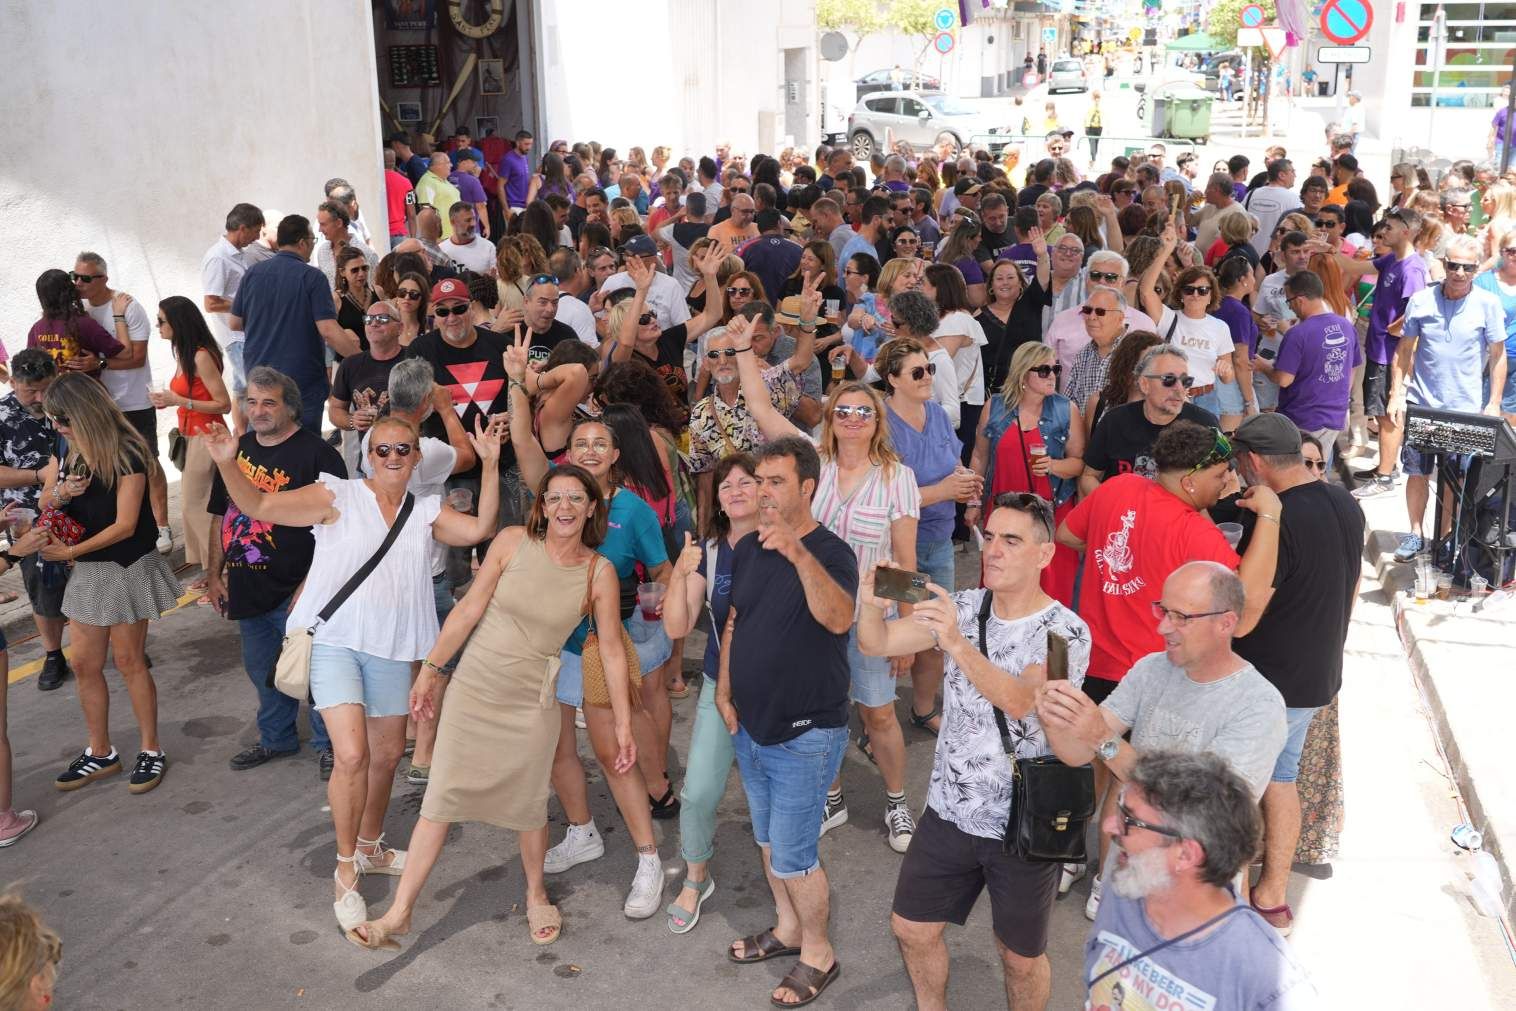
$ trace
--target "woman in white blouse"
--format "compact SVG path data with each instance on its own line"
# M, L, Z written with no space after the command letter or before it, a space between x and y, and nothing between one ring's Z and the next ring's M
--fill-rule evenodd
M1219 306L1221 298L1220 286L1211 270L1198 264L1185 268L1173 284L1167 305L1158 295L1156 286L1162 267L1177 246L1177 238L1172 223L1166 225L1161 237L1162 251L1142 274L1139 290L1143 308L1157 323L1157 333L1165 342L1179 346L1186 352L1194 384L1190 390L1191 402L1219 418L1221 406L1216 389L1217 383L1229 383L1234 377L1231 356L1234 349L1230 329L1224 321L1210 313Z

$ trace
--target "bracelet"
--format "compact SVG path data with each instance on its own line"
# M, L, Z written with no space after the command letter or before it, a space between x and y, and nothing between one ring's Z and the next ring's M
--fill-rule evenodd
M423 666L445 676L446 673L443 668L432 661L428 658L422 660Z
M1257 517L1261 520L1266 520L1275 523L1276 525L1280 523L1280 517L1276 515L1269 515L1260 513Z
M523 381L512 378L508 378L508 388L519 388L524 394L530 396Z
M125 321L127 317L123 314L113 314L113 319L118 320Z

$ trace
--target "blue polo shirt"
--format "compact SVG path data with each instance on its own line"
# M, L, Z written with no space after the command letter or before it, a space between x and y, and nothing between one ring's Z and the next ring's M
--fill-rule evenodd
M266 364L291 377L301 388L303 399L308 402L318 396L324 402L329 392L324 343L316 327L318 321L336 318L332 292L322 272L291 252L281 250L270 258L247 269L233 303L232 314L244 320L245 347L244 354L245 370Z

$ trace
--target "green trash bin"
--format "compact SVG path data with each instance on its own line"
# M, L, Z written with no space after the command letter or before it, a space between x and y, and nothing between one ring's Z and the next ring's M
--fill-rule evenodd
M1150 132L1153 137L1165 137L1168 124L1172 96L1168 93L1151 96L1152 111L1151 109Z
M1203 143L1207 141L1211 132L1211 123L1213 95L1197 89L1170 92L1168 114L1165 121L1167 133L1163 134L1172 138L1195 139Z

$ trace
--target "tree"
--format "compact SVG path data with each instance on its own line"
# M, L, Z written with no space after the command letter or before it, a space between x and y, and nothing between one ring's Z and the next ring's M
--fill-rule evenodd
M858 46L865 37L883 29L886 25L880 3L876 0L816 0L816 18L819 29L852 34L848 54L850 77L855 70L854 63Z
M887 24L904 35L917 37L922 43L913 62L913 77L918 77L919 64L926 54L938 32L934 19L935 12L944 5L940 0L890 0L886 15Z
M1237 31L1240 26L1239 17L1243 7L1256 2L1262 9L1264 14L1263 24L1271 24L1276 22L1277 13L1274 0L1217 0L1211 6L1206 16L1205 31L1228 47L1236 46ZM1267 49L1262 49L1262 57L1267 60Z

